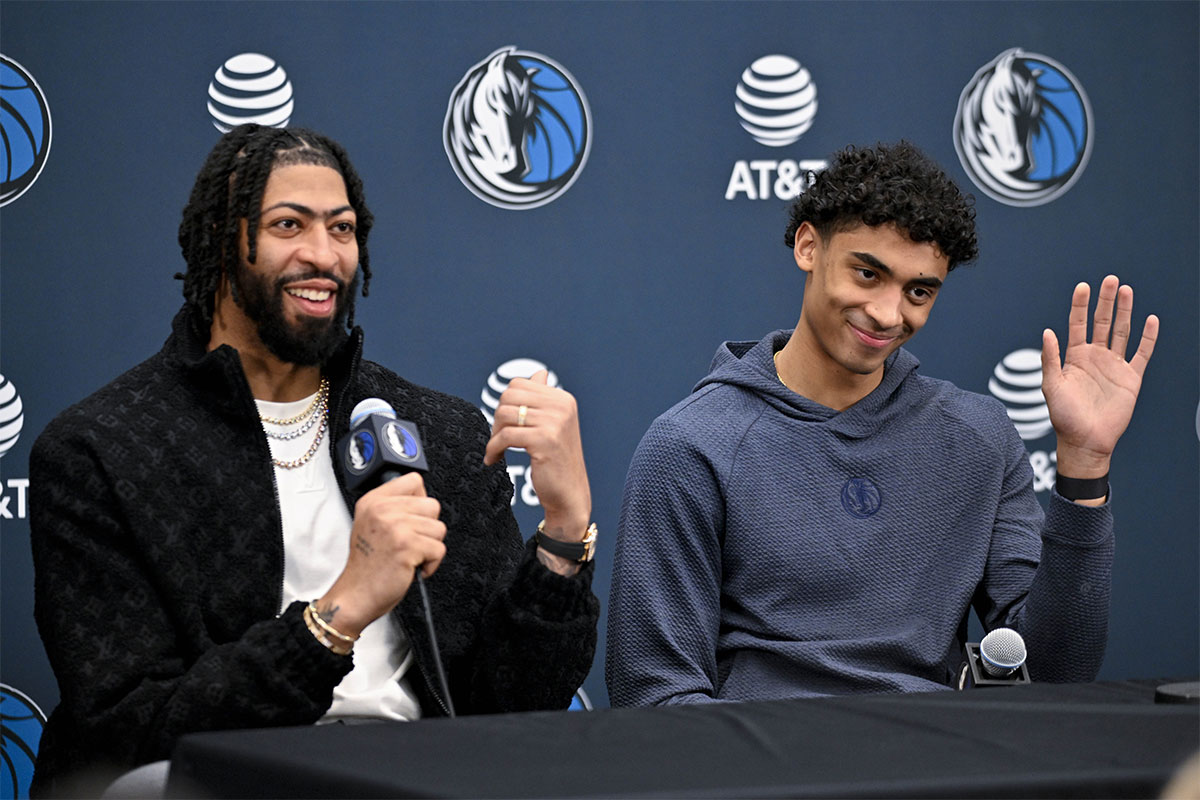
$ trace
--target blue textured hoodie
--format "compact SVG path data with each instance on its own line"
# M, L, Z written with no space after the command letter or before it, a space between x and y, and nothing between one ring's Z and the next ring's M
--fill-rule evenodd
M609 610L606 677L613 706L947 688L961 660L966 616L973 605L986 628L1013 626L1027 639L1030 675L1036 680L1092 681L1102 662L1106 639L1113 542L1111 510L1080 506L1053 495L1045 518L1032 488L1032 472L1022 443L998 401L917 374L918 360L902 348L888 359L880 387L841 413L791 392L777 377L772 357L791 333L778 330L760 342L727 343L718 350L710 373L688 397L654 421L635 453L625 485Z

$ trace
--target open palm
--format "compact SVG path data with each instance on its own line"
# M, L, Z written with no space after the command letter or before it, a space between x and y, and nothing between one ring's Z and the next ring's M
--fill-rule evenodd
M1061 364L1057 337L1049 328L1043 333L1043 390L1061 451L1065 446L1101 459L1108 459L1130 421L1146 367L1152 354L1158 333L1159 319L1153 315L1147 317L1138 347L1132 358L1127 361L1125 355L1131 330L1133 291L1129 285L1120 285L1117 276L1109 275L1101 282L1095 313L1091 341L1086 337L1090 288L1086 283L1077 284L1073 293L1068 325L1068 338L1065 357Z

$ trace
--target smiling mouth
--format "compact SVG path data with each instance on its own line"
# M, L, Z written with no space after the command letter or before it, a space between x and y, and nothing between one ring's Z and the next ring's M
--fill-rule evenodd
M305 288L285 288L285 292L295 297L314 302L323 302L329 299L333 293L329 290L321 290Z
M870 347L877 348L882 348L887 346L894 342L899 337L895 335L891 336L881 336L869 333L853 325L849 326L862 343Z

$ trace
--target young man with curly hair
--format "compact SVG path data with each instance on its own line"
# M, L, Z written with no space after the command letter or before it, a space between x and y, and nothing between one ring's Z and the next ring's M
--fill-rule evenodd
M1136 355L1126 361L1133 291L1110 275L1101 283L1091 343L1087 343L1088 285L1079 284L1072 298L1065 364L1053 331L1043 333L1044 391L1058 439L1058 485L1045 515L1032 489L1032 472L1022 443L999 402L918 374L918 360L901 346L924 326L950 270L977 257L973 207L942 171L910 144L844 150L794 204L785 240L806 280L796 329L775 331L758 342L726 342L692 394L657 419L638 446L626 481L609 611L607 678L612 705L643 705L948 688L959 674L968 612L973 606L986 628L1013 627L1026 637L1034 680L1094 680L1105 649L1113 538L1107 478L1111 454L1131 415L1159 325L1149 316Z

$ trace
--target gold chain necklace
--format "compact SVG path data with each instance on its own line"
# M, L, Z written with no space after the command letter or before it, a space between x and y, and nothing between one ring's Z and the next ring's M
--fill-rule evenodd
M326 378L322 376L319 386L318 392L313 400L305 410L289 418L277 418L260 415L260 420L264 423L280 426L284 426L294 424L303 420L314 413L317 407L318 402L327 397L329 386Z
M323 407L320 412L320 425L313 441L305 454L299 458L291 461L283 461L272 457L272 463L276 466L283 469L294 469L302 466L312 459L319 447L327 427L328 417L328 407Z
M328 387L323 382L318 394L315 407L311 405L305 413L309 415L307 419L301 427L290 431L278 432L267 429L266 424L279 424L269 422L269 418L259 417L264 424L263 429L268 437L282 441L286 441L297 438L309 430L316 424L322 413L327 407L328 399Z
M322 377L317 394L308 407L301 413L285 419L274 418L260 415L260 419L264 432L269 437L283 440L295 438L310 428L315 421L319 419L320 423L312 443L302 457L293 460L285 461L272 457L272 463L277 467L283 469L295 469L309 462L317 451L323 439L328 423L328 399L329 385L327 379ZM299 430L283 434L276 434L265 429L267 424L282 426L302 421L308 418L308 422Z
M779 356L782 351L781 350L775 352L773 357L777 378L785 387L790 389L784 380L779 372L779 367L778 362Z

